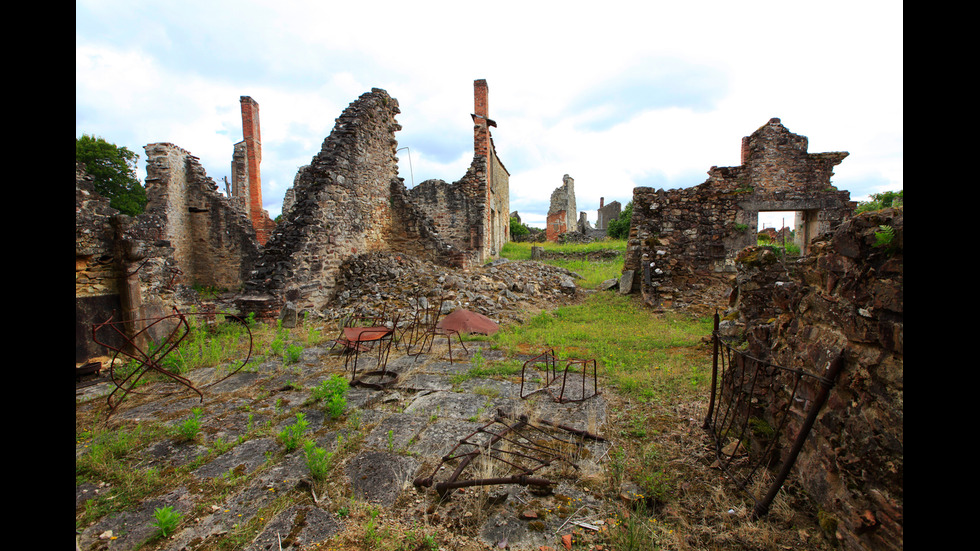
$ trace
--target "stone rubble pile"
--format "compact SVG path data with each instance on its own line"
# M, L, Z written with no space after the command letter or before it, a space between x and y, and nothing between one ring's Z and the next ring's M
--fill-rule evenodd
M371 252L351 258L341 267L336 298L324 311L316 313L327 319L338 319L349 313L379 313L384 309L387 313L401 312L403 320L419 306L435 305L442 301L442 314L448 314L459 307L485 315L498 323L523 319L529 311L562 304L574 298L578 291L574 281L578 276L569 270L532 261L512 261L500 259L483 266L464 271L438 265L407 255L388 252Z

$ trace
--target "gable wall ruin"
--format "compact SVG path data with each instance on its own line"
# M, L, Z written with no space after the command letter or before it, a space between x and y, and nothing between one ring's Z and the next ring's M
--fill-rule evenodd
M336 291L338 271L345 260L357 255L381 250L407 253L437 262L465 266L474 260L473 254L442 239L433 222L411 198L398 175L395 132L401 128L394 118L400 111L397 101L383 90L375 88L351 103L338 119L333 130L309 165L300 170L294 186L292 204L268 241L239 302L242 313L254 312L261 317L272 317L288 301L300 308L320 309L330 301Z
M633 273L633 289L639 288L649 301L658 302L671 293L673 279L698 272L734 272L734 257L742 248L756 244L758 213L764 211L799 211L805 219L800 235L804 236L804 250L808 242L821 233L831 230L853 213L854 206L847 191L839 191L831 185L832 168L847 156L846 152L811 154L807 152L807 139L788 131L775 117L742 141L742 165L735 167L710 167L708 179L702 184L689 188L667 190L639 187L634 189L632 221L624 271Z

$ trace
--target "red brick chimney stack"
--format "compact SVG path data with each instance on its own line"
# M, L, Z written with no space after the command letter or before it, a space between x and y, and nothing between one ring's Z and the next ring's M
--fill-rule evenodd
M485 79L474 80L474 148L475 154L489 156L489 128L490 122L488 118L488 87Z
M249 209L249 214L254 227L259 228L263 226L263 208L260 171L261 155L261 141L259 119L259 104L249 96L240 96L243 127L243 136L246 147L246 157L248 165Z

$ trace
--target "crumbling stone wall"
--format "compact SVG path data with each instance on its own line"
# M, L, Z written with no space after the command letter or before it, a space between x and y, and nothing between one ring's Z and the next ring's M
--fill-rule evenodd
M221 289L239 290L250 274L253 265L258 257L259 245L250 220L237 204L217 192L218 186L206 173L197 158L182 148L168 143L156 143L145 146L147 158L147 177L145 181L148 199L147 214L159 218L162 238L170 242L174 250L174 261L181 271L181 281L188 286L196 285Z
M375 88L351 103L338 119L332 132L324 141L321 150L297 175L293 204L271 236L239 302L242 313L254 312L261 317L273 317L288 300L300 308L322 309L335 294L339 267L347 258L369 252L392 250L458 264L469 261L465 251L458 251L440 238L432 222L409 200L402 179L398 177L395 132L401 128L394 118L400 111L397 101L385 91Z
M756 243L759 211L799 211L806 220L798 233L804 241L803 251L814 237L834 228L853 213L854 206L847 191L839 191L831 185L832 168L847 156L846 152L811 154L806 151L808 139L788 131L775 117L742 141L742 165L735 167L711 167L706 182L690 188L667 190L640 187L634 188L633 209L625 272L633 275L632 289L638 287L649 302L659 303L676 292L676 280L697 272L734 272L735 257L740 250Z
M177 293L173 283L178 273L169 242L161 238L161 219L149 213L134 217L121 214L109 206L109 201L95 192L93 180L81 163L76 163L76 283L75 294L76 362L80 363L107 352L93 341L92 325L110 320L127 322L169 314L176 304ZM104 332L99 339L118 348L126 342L111 332Z
M576 221L577 211L574 187L574 180L566 173L563 177L563 184L554 190L551 196L546 225L546 240L557 242L560 235L566 232L576 230Z
M817 373L839 354L843 354L844 366L794 468L808 494L819 503L821 526L846 549L903 549L903 490L904 442L903 419L904 293L904 209L887 209L856 216L813 242L811 252L789 270L764 248L748 248L740 255L728 326L746 337L749 354L776 364ZM786 439L794 438L803 419L797 417L790 420ZM817 388L803 389L803 396L815 396Z

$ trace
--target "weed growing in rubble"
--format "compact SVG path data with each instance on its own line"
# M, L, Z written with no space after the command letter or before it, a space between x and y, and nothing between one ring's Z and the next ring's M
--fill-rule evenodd
M323 448L316 446L313 441L307 441L304 445L306 463L314 480L321 481L325 480L331 468L334 452L328 452Z
M350 386L345 379L337 375L332 375L312 389L312 396L314 400L322 402L328 415L333 419L340 417L344 412L347 406L346 399L346 395Z
M305 414L301 413L296 413L296 422L292 425L285 427L278 435L279 439L283 444L287 453L291 452L297 449L304 440L304 434L308 426L308 421L305 420Z
M176 429L179 436L186 440L194 440L200 431L201 427L201 419L204 412L199 408L192 408L192 416L178 425Z
M155 522L150 523L157 528L155 535L160 538L164 538L173 533L176 529L181 520L182 516L179 512L174 511L173 506L167 506L160 508L156 508L154 512Z

